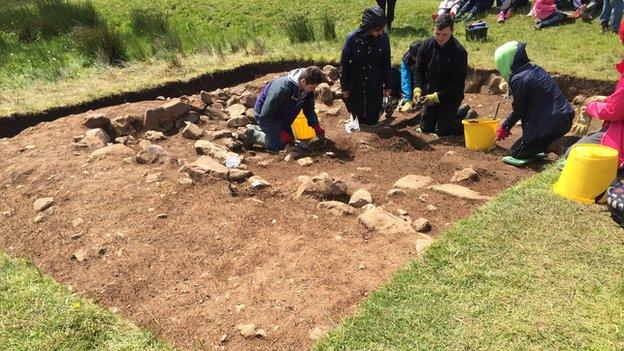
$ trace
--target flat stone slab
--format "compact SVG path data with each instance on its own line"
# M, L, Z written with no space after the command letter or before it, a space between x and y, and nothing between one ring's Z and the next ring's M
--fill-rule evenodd
M461 185L453 184L442 184L430 186L426 189L430 189L453 196L473 200L489 200L492 198L489 196L481 195L481 194Z

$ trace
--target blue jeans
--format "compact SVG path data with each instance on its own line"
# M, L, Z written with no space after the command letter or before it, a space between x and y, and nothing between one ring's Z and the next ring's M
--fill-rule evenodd
M603 27L609 27L613 31L618 32L624 9L624 0L604 0L603 9L599 18L600 22Z
M552 26L567 19L567 16L564 14L559 12L555 12L545 19L537 23L542 28L550 26Z

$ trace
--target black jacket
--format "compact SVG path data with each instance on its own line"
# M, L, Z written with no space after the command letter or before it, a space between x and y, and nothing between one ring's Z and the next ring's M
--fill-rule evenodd
M441 49L438 45L433 37L426 39L422 44L417 59L417 68L414 77L414 86L422 89L423 93L429 94L437 92L441 103L462 101L464 94L464 89L468 66L467 59L467 52L461 43L453 36Z

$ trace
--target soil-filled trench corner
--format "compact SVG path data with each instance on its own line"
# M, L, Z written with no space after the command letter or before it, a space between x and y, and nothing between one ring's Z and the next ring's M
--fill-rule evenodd
M355 208L355 214L338 216L318 206L320 200L306 196L294 198L302 176L315 176L324 172L348 185L346 197L361 188L372 193L373 204L398 217L427 218L432 228L428 235L435 236L482 205L484 200L467 200L424 188L391 197L386 196L397 180L409 174L431 177L436 184L449 183L456 171L471 167L478 177L458 184L490 197L533 174L534 169L508 166L499 161L509 145L522 133L518 130L500 147L488 153L465 150L462 138L441 141L415 132L415 116L396 113L391 128L347 135L341 122L348 115L340 99L329 106L316 102L322 123L335 146L311 155L313 163L307 166L259 151L243 152L247 169L270 183L270 187L253 190L247 181L236 185L210 176L181 183L180 165L138 165L131 156L113 154L93 158L90 151L75 149L74 137L85 134L84 113L30 127L13 138L1 140L0 168L0 248L12 255L30 258L44 272L107 307L113 308L140 326L150 328L182 349L192 350L198 342L234 350L299 350L311 347L316 334L311 331L331 329L344 317L351 315L370 292L389 280L398 268L417 258L416 233L386 235L365 227L357 218L364 210ZM181 164L197 160L194 142L178 133L156 142ZM498 101L502 101L501 116L509 112L510 101L499 96L468 94L465 101L482 115L492 115ZM110 118L141 113L165 102L145 101L98 109ZM256 92L276 74L272 73L228 90ZM224 118L199 123L207 141L215 131L227 129ZM32 209L35 199L52 196L52 206L40 213ZM261 335L245 338L236 327L252 323ZM79 251L85 256L81 262L71 256ZM134 153L140 152L141 145L130 144Z

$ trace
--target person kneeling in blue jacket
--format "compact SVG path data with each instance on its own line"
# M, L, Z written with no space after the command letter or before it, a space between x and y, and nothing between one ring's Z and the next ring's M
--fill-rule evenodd
M526 160L533 158L540 153L553 152L559 155L562 153L563 143L561 139L571 128L574 116L574 109L566 99L554 80L546 71L539 66L531 63L526 53L526 43L512 41L504 44L495 51L495 59L496 67L503 77L509 84L511 94L513 98L511 114L499 126L496 132L496 141L502 140L508 137L512 128L520 120L522 124L522 137L510 148L510 154L513 158Z
M266 147L270 152L277 152L286 148L286 146L294 144L295 140L291 125L302 110L308 122L308 125L314 129L316 134L320 138L324 138L325 132L321 126L315 111L314 92L319 84L328 81L321 69L315 66L293 70L287 76L276 78L265 86L258 97L254 109L254 117L259 126L249 125L246 130L245 141L245 147L249 148L255 144Z

